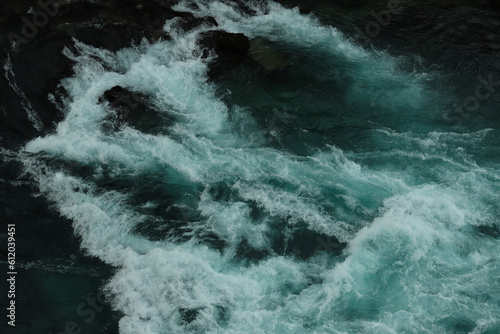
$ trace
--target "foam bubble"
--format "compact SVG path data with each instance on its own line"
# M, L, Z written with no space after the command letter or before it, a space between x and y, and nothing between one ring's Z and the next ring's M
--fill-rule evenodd
M106 287L115 308L125 315L120 321L120 333L206 332L211 333L264 333L441 332L462 326L478 331L494 328L499 310L496 278L499 274L498 239L483 236L475 230L481 226L498 227L498 165L480 166L461 147L468 142L483 145L488 133L466 135L385 130L373 131L374 151L346 152L330 144L302 157L273 147L261 135L258 124L243 106L228 106L216 93L216 85L207 81L207 60L200 59L195 40L208 27L200 27L189 32L173 31L172 40L138 46L113 53L78 44L78 54L66 54L77 62L76 75L62 82L69 93L66 115L54 134L29 142L21 155L26 171L38 182L41 192L54 202L61 214L71 219L83 249L118 269ZM325 66L344 64L352 81L346 94L348 103L364 105L370 100L390 106L386 112L419 112L426 103L426 90L419 77L398 70L397 62L386 55L376 55L352 44L335 28L322 26L317 19L272 3L266 8L253 6L258 16L249 16L227 3L202 1L194 12L198 16L213 14L222 29L319 50L330 57ZM172 123L161 124L162 134L147 134L126 125L111 134L102 130L101 123L111 110L97 99L117 84L146 95L154 112L174 119ZM330 254L328 249L301 254L287 252L287 247L302 237L312 250L320 246L318 237L334 236L349 245L344 254ZM57 165L60 160L89 167L91 171L84 176ZM136 229L143 223L156 232L154 240ZM175 8L193 12L188 2L182 2ZM166 218L175 209L181 211L175 219ZM240 254L249 254L256 260L245 261ZM420 161L419 169L403 162ZM165 28L175 27L175 21L168 21ZM166 229L172 234L159 234Z

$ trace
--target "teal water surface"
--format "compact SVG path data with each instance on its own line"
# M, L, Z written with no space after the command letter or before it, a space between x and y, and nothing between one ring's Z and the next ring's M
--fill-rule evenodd
M196 40L208 27L175 33L176 19L165 23L174 39L125 49L114 53L78 44L78 52L64 51L76 64L76 75L61 82L69 95L63 110L66 115L54 134L31 141L20 154L25 170L37 183L40 190L72 224L84 251L117 269L103 288L114 308L122 314L119 333L500 333L500 200L499 122L484 119L480 113L453 117L450 104L464 101L458 90L436 88L451 75L446 70L419 64L410 58L358 46L338 30L319 22L315 17L271 3L249 16L222 2L199 1L197 9L187 3L177 4L177 9L215 17L221 29L263 39L288 60L286 68L277 72L265 71L249 60L212 81L207 76L209 59L203 59ZM111 131L101 126L113 110L105 103L99 103L99 96L117 84L145 95L161 123L152 131L129 124ZM494 98L481 102L480 110L496 110Z

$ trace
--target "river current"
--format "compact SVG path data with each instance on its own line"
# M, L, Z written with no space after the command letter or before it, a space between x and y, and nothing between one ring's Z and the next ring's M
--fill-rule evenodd
M5 158L22 162L22 179L33 184L35 195L45 198L58 215L54 216L83 254L69 264L55 255L24 263L48 301L59 293L74 301L52 305L58 325L37 324L41 328L61 331L70 319L94 332L149 333L500 333L500 124L498 114L499 69L495 68L496 56L470 70L463 63L474 51L457 49L439 51L425 59L416 54L420 42L427 51L422 32L413 44L400 41L403 32L389 32L373 38L375 46L363 46L352 34L315 16L271 2L253 6L251 15L224 2L199 0L196 7L186 0L173 8L215 18L219 29L263 40L286 59L286 69L268 72L249 60L212 80L207 72L216 55L204 56L197 39L213 27L202 25L184 32L176 18L164 23L172 38L153 43L145 42L113 52L76 42L76 50L65 49L65 55L75 62L73 75L60 82L67 93L60 108L65 116L52 133L30 140L19 151L3 150ZM117 127L104 125L115 115L112 107L98 97L117 85L144 96L153 122L143 118ZM89 305L78 308L81 296L70 297L73 284L85 284L86 275L97 277L87 295L103 294L107 309L90 320ZM103 330L103 315L119 323ZM8 58L4 65L5 74L11 73ZM66 252L77 252L66 245Z

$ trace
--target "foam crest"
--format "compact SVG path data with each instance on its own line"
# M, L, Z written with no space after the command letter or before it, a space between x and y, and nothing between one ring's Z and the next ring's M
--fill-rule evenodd
M470 319L470 326L479 328L483 320L491 318L499 309L492 300L469 300L470 295L484 296L483 288L492 291L491 280L499 270L498 263L489 252L499 243L492 240L478 246L470 235L461 234L461 227L474 222L481 216L471 215L469 208L473 206L465 196L459 200L453 191L434 186L429 186L386 200L381 216L358 233L350 243L346 260L328 272L321 288L313 285L292 302L296 306L290 310L298 316L320 322L322 330L333 329L350 332L385 328L390 331L399 332L411 331L415 329L437 331L455 320L446 318L451 312L456 318ZM365 322L350 322L350 317L363 314ZM473 274L467 268L476 267L477 261L486 264ZM441 314L442 308L454 311ZM328 323L333 313L336 320Z
M488 131L466 135L378 130L373 131L373 151L346 152L330 144L302 157L271 146L260 124L244 106L229 106L217 94L217 86L207 80L207 61L200 58L196 40L208 28L202 26L186 33L175 29L176 20L165 22L173 40L147 43L112 53L77 43L77 53L65 52L76 63L76 75L62 82L69 95L65 119L58 125L56 133L29 142L20 157L27 172L38 182L41 193L54 202L61 214L72 220L83 247L89 253L116 267L117 272L106 287L115 308L125 315L120 321L120 333L265 333L442 332L466 320L471 330L488 330L499 324L492 320L499 313L496 277L500 275L497 238L480 234L481 227L498 228L498 165L478 165L470 154L459 148L467 142L487 147ZM385 55L377 55L353 45L335 28L322 26L316 18L270 3L265 7L249 4L259 15L251 16L224 2L199 1L195 10L186 0L174 8L194 12L197 16L214 15L222 29L316 50L328 56L324 65L334 73L335 66L346 66L347 88L346 99L359 113L371 112L368 101L389 106L387 112L421 112L427 97L421 77L399 71L396 61ZM109 104L97 102L103 93L117 84L148 96L148 108L169 121L161 124L160 134L146 134L127 124L112 132L103 130L102 123L111 112ZM349 245L346 251L333 254L324 238L335 236ZM420 170L407 163L420 160ZM142 228L153 232L141 234Z

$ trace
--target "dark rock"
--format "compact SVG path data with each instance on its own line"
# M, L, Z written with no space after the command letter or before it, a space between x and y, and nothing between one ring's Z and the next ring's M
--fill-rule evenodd
M190 13L178 12L173 10L167 5L155 1L144 3L140 1L126 0L124 1L104 1L97 4L77 2L68 7L64 15L58 16L58 20L54 24L56 28L77 39L89 45L114 51L139 43L142 38L146 38L152 42L156 41L161 38L168 38L168 33L163 30L165 20L178 17L182 18L186 27L193 26L202 22ZM100 23L102 27L96 28L94 23ZM91 22L91 25L85 24Z
M200 309L195 309L182 308L178 310L180 311L182 321L184 324L188 324L194 321L198 315L200 311Z
M203 56L208 57L211 51L215 52L218 57L210 65L210 72L212 77L240 64L246 60L251 60L259 65L264 69L268 71L277 71L285 68L288 64L282 53L273 48L271 44L261 39L254 39L250 41L248 37L241 33L230 33L223 31L211 31L202 35L198 43L204 51Z
M492 226L482 225L478 225L480 226L476 226L476 230L481 234L489 236L493 238L499 238L500 236L500 231L497 226Z
M198 43L203 52L202 56L207 57L214 54L218 56L209 65L209 74L211 78L223 75L233 68L241 64L247 60L247 55L250 44L249 39L243 34L234 34L219 30L204 32L201 36Z
M229 33L225 32L220 35L217 40L216 46L219 52L224 52L238 54L242 55L246 55L250 47L250 42L247 36L241 33Z
M217 30L213 31L210 31L201 33L198 42L198 44L203 51L203 57L205 58L209 56L210 52L215 51L218 39L223 32L224 31Z
M104 93L99 99L99 103L108 103L111 109L111 113L103 120L103 128L108 131L117 131L132 119L140 118L144 110L144 105L143 108L139 108L141 100L138 95L120 86L115 86Z
M0 2L0 55L3 65L9 52L12 65L12 74L0 77L0 94L7 103L0 107L0 143L5 147L15 147L34 137L43 135L53 129L63 116L57 106L47 99L48 94L52 94L59 105L65 93L58 85L63 78L72 76L74 63L61 53L64 48L74 49L74 39L95 47L116 51L136 44L145 38L153 42L161 38L169 38L168 33L163 30L166 19L180 18L180 29L189 30L201 25L212 27L218 25L214 18L197 18L191 13L178 12L172 9L173 1L103 0L98 2L54 0L49 11L43 14L44 10L40 3L27 0ZM43 129L35 128L26 111L26 106L35 111ZM148 127L143 120L135 125ZM46 22L39 23L42 17L47 17ZM17 47L12 49L13 41ZM35 27L32 22L39 22Z
M120 86L115 86L108 90L99 98L99 102L102 103L106 101L110 103L112 107L117 109L132 108L136 108L136 103L132 100L138 100L138 98L134 96L130 96L134 94L132 92Z
M60 1L55 15L44 15L48 17L47 22L40 27L33 38L37 38L44 33L43 30L55 30L93 46L113 51L136 44L144 37L153 42L161 38L168 38L168 32L162 30L166 20L176 18L182 18L180 28L188 30L203 24L213 26L217 24L213 18L196 18L192 13L173 11L168 2L154 1L146 2L135 0L129 0L117 1L111 0L93 3L85 1L64 2ZM35 14L43 11L40 6L21 2L19 5L7 8L9 15L0 15L0 22L8 23L12 25L4 36L11 32L23 37L24 22L34 22ZM29 7L33 7L33 12L27 13ZM97 29L96 25L101 25Z
M329 6L337 6L347 8L354 8L362 6L366 4L372 0L334 0L336 1L326 0L309 1L303 0L277 0L283 5L289 7L299 7L301 12L306 13L314 12L316 15L319 9Z
M440 8L447 9L464 6L471 6L469 5L475 6L477 5L477 1L463 0L437 0L439 1L435 1L435 5Z
M248 51L248 57L258 64L264 69L268 71L275 71L284 69L288 64L283 54L275 49L268 43L263 40L259 39L253 39L250 43L250 47Z
M16 147L26 140L41 135L46 131L50 131L63 117L62 113L57 108L47 97L49 93L53 94L57 101L57 96L62 94L62 89L57 88L62 78L72 76L73 62L61 53L66 46L73 44L68 36L46 28L39 31L38 35L27 43L5 53L1 52L3 65L6 58L10 58L11 67L0 80L0 96L6 104L0 107L0 130L4 147ZM27 113L33 113L41 126L37 130Z
M335 236L326 236L304 228L296 231L292 234L292 238L286 241L284 249L285 249L287 253L292 254L300 258L305 259L318 254L323 253L335 256L341 255L343 250L346 248L347 244L339 241Z
M143 94L131 91L125 88L119 86L115 86L104 93L99 99L99 103L108 103L111 109L109 116L104 119L102 126L105 131L117 131L124 126L127 125L145 133L157 134L162 132L169 119L162 117L153 109L148 106L147 101L147 97Z
M218 25L217 21L212 16L200 18L195 18L194 16L192 17L183 19L183 22L180 23L180 28L184 30L184 31L188 31L203 25L207 27L217 27Z

